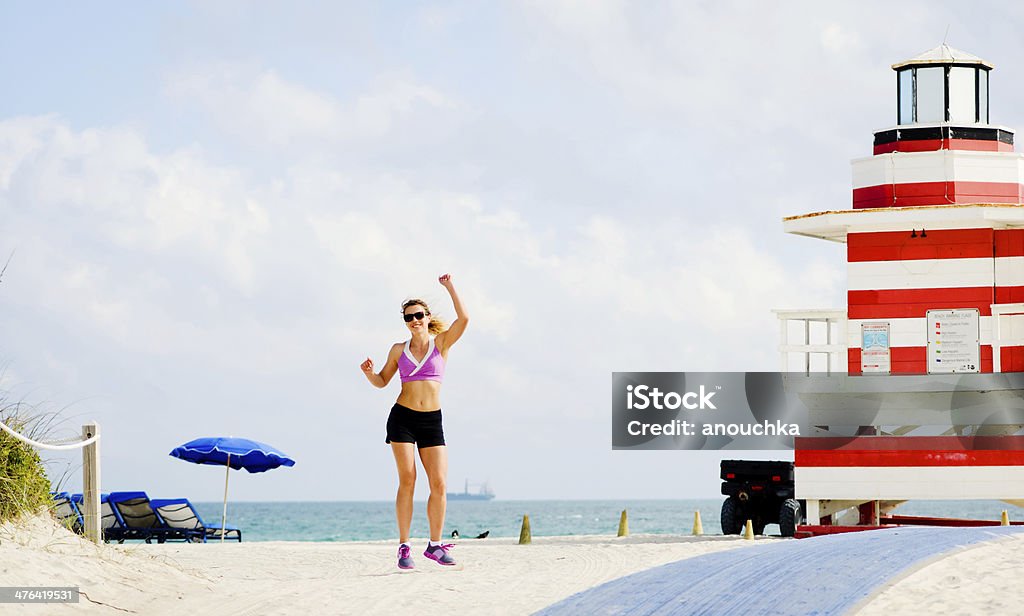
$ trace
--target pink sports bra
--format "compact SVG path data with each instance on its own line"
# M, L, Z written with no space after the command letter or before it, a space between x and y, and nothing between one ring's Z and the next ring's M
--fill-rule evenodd
M410 341L406 342L404 349L398 360L398 369L400 377L402 383L423 380L433 380L439 382L443 380L445 360L436 346L433 339L429 339L427 351L422 361L418 362L414 359L410 349Z

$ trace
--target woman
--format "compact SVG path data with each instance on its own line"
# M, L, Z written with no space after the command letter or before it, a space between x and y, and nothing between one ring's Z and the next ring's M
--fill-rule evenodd
M444 439L440 406L440 391L448 352L465 330L469 319L453 286L450 275L446 274L439 278L440 284L446 288L452 300L457 318L447 330L442 322L433 318L426 302L416 299L407 300L402 307L404 321L411 335L410 340L393 344L381 372L374 373L372 360L368 357L360 366L370 383L379 388L386 387L397 370L402 382L401 392L388 417L386 442L391 445L397 467L399 483L396 500L396 514L400 537L398 568L413 569L409 539L416 474L415 454L417 449L429 482L430 492L427 509L431 537L423 555L440 564L451 566L457 564L448 551L451 546L440 543L446 509L447 452Z

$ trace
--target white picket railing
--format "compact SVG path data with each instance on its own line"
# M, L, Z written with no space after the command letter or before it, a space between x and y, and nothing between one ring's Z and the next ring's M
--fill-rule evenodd
M848 363L847 338L847 319L845 310L825 309L813 309L809 310L773 310L780 322L780 339L781 371L786 372L802 372L806 374L823 370L812 370L812 356L823 356L825 360L824 372L830 374L836 372L846 372ZM793 321L802 324L802 341L795 343L791 341L790 325ZM812 341L812 326L815 322L824 324L824 334L821 341ZM798 366L790 365L791 353L800 357Z

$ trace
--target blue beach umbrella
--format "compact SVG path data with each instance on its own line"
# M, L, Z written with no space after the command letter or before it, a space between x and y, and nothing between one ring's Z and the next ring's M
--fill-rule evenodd
M244 469L251 473L259 473L282 466L293 466L295 461L279 450L269 445L248 439L231 437L205 437L191 441L173 449L169 455L180 459L199 464L218 465L225 466L225 485L221 530L221 539L223 543L226 526L226 510L229 469Z

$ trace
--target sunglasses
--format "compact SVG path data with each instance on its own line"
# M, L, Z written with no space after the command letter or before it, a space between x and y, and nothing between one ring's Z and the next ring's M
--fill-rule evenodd
M407 322L411 322L414 318L417 320L423 320L426 315L423 311L412 313L407 313L403 315L404 321Z

